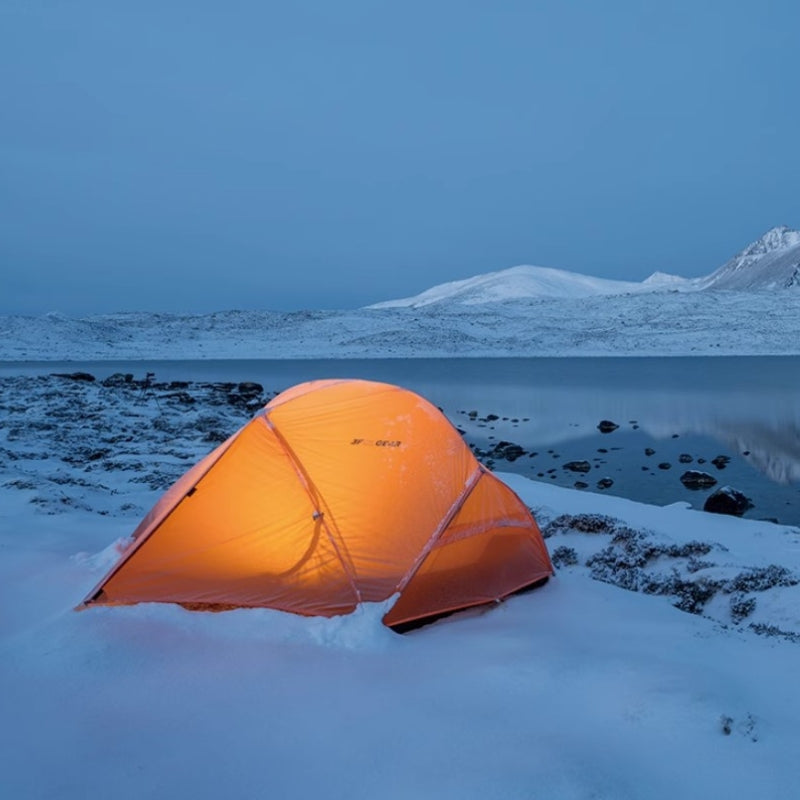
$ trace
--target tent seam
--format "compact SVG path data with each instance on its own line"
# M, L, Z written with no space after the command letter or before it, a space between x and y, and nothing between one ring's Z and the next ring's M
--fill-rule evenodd
M460 510L476 486L485 471L479 463L470 475L461 493L442 518L410 569L397 588L397 592L402 593L410 581L425 561L439 539Z
M355 576L349 567L342 553L338 542L328 524L325 514L319 506L329 507L322 495L306 473L301 463L287 441L269 417L268 411L264 410L261 416L266 426L275 436L281 448L284 452L296 474L311 503L314 513L314 519L318 513L322 526L323 526L355 596L357 605L363 601L355 580ZM316 497L323 502L318 503Z

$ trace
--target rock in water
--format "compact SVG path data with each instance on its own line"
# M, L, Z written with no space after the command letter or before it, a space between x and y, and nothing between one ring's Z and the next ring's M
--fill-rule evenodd
M695 490L700 489L709 488L717 484L717 480L711 475L702 471L692 470L688 470L681 475L680 480L686 488Z
M741 516L749 509L753 507L752 501L741 492L729 486L723 486L708 497L704 505L704 511L715 513Z
M617 429L619 425L609 420L602 420L597 426L598 430L602 433L608 433L612 432Z
M588 473L591 469L591 464L587 461L584 460L580 461L571 461L564 464L563 468L572 472L583 473Z

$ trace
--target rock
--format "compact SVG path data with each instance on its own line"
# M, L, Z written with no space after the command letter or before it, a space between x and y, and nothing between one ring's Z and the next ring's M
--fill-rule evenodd
M512 462L526 453L526 452L520 445L505 441L499 441L488 454L492 457L506 460Z
M251 395L251 396L263 394L263 386L256 382L249 382L240 382L237 388L239 393L243 395Z
M597 425L597 429L603 434L610 433L617 429L619 425L609 420L603 420Z
M499 416L495 414L491 413L485 417L485 421L490 422L499 420Z
M176 391L163 396L167 400L172 400L175 402L186 405L191 405L196 402L194 397L187 392L183 391Z
M723 455L718 455L710 462L720 470L724 469L731 460L729 456Z
M83 372L75 372L73 373L51 373L52 376L76 381L93 382L96 380L95 376L89 373Z
M133 382L133 374L129 373L114 373L100 382L105 387L110 387L117 388Z
M552 564L557 568L565 566L573 566L578 564L578 558L577 553L574 548L563 546L559 546L552 551L551 558Z
M614 481L607 477L600 479L597 483L597 488L604 490L613 486Z
M574 483L574 487L578 489L583 489L588 488L588 484L582 481L577 481Z
M741 516L749 509L754 507L752 501L741 492L729 486L723 486L708 497L702 510L713 513L724 514L737 516Z
M591 466L590 462L584 460L582 461L571 461L564 464L563 468L568 471L580 473L586 473L591 470Z
M662 462L658 464L658 468L662 470L670 470L672 465L668 462Z
M683 464L692 463L694 458L689 454L684 453L679 455L679 462Z
M714 477L707 473L695 470L689 470L681 474L680 481L686 488L694 490L709 488L716 485L717 481Z
M654 455L656 451L652 448L648 447L644 449L645 455L650 456Z

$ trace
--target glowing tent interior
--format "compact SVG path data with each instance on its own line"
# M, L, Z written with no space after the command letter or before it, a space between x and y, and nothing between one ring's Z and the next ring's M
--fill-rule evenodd
M301 614L330 616L352 612L359 603L398 598L384 617L384 623L395 628L471 606L492 602L547 578L553 571L542 537L530 511L508 487L478 463L459 434L439 410L418 395L396 386L360 380L326 380L300 384L278 395L249 422L179 479L141 521L121 558L79 607L171 601L193 609L267 607Z

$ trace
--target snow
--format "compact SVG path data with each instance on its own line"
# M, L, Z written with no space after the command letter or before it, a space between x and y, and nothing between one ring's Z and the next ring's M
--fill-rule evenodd
M775 355L800 353L800 245L800 232L776 227L711 275L692 279L656 272L643 282L614 281L543 267L520 266L434 287L414 297L378 303L363 309L284 312L231 310L204 314L152 313L111 313L75 319L56 312L38 317L0 316L0 360L181 359L264 359L331 358L552 356Z
M522 265L464 280L451 282L436 286L414 297L374 304L370 307L375 309L401 307L417 308L445 301L467 305L472 305L533 297L564 298L615 295L649 290L649 286L640 283L603 279L577 273L543 267Z
M764 289L773 290L800 286L800 231L790 230L784 226L772 229L712 274L697 282L698 289L729 290L744 291Z
M106 314L78 319L50 315L41 317L0 316L0 360L184 359L454 357L543 356L781 355L800 353L800 291L762 291L652 292L632 295L526 299L466 306L444 303L415 308L367 309L307 312L231 311L200 315L137 313Z
M607 280L567 271L535 266L520 266L435 286L413 297L376 303L370 308L419 308L434 304L471 305L536 298L578 298L615 296L670 291L737 290L752 291L777 289L800 285L800 232L783 226L773 228L716 271L705 277L690 279L657 271L642 282Z
M536 513L551 553L563 556L557 574L546 586L493 607L458 614L406 635L395 635L379 622L387 604L361 607L355 614L333 619L307 619L265 609L200 614L166 604L72 610L113 561L138 520L167 484L212 446L222 427L253 412L233 406L211 385L197 391L197 402L140 403L138 392L48 378L27 378L4 397L0 429L0 677L5 692L0 727L0 788L3 797L73 799L111 792L117 797L444 798L611 798L792 797L800 775L800 695L795 689L800 659L800 529L688 510L682 503L659 508L611 496L568 490L509 474L501 475ZM680 609L702 587L713 589L694 614Z

